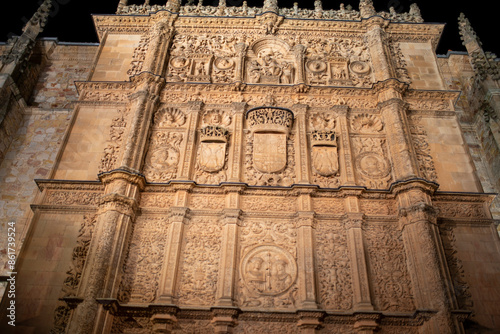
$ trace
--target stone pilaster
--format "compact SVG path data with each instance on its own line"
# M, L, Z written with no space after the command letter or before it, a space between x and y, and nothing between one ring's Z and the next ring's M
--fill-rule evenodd
M223 308L214 307L212 310L213 317L211 322L214 328L214 334L229 334L233 333L233 329L237 326L237 318L239 314L239 310L234 308Z
M357 197L353 195L345 197L345 206L347 212L343 219L347 232L348 247L351 263L353 286L353 309L356 311L372 311L374 308L372 304L367 266L366 253L363 240L363 235L362 226L364 219L364 215L360 212L359 201Z
M171 334L178 320L176 316L177 308L171 307L170 313L165 312L165 307L161 310L165 313L154 314L151 319L152 327L152 333Z
M396 185L394 189L399 207L399 218L408 265L408 269L412 282L416 308L437 311L437 314L424 324L423 333L452 333L461 332L460 325L452 319L451 311L457 307L452 288L449 285L451 281L447 267L437 225L437 211L432 205L430 196L436 189L435 185L424 181L414 180Z
M349 132L349 127L348 125L347 114L350 108L346 105L342 105L340 106L336 106L335 109L339 116L339 126L340 130L339 139L341 147L341 151L339 155L340 159L340 172L342 180L342 184L347 185L356 185L354 170L354 163L350 139Z
M317 330L321 329L324 315L323 312L316 311L299 311L297 315L299 319L297 326L300 330L300 334L313 334L317 333Z
M389 155L392 159L393 171L396 181L417 177L419 175L417 163L411 142L411 132L409 128L406 112L407 106L402 97L404 92L407 88L407 85L394 79L391 79L386 81L377 83L375 86L378 96L379 103L378 106L384 119L387 136L387 142L390 153Z
M69 333L99 333L111 323L112 317L96 302L96 298L116 298L120 278L119 274L122 267L133 224L138 208L137 203L140 191L145 185L144 178L129 171L121 170L107 173L100 176L101 180L105 185L105 193L100 199L95 230L90 247L78 294L84 300L76 308L67 328Z
M295 118L297 133L297 139L295 142L295 151L300 153L296 155L296 166L300 166L297 170L297 178L299 184L310 184L310 157L308 148L307 127L307 110L308 106L303 104L293 105L292 109L295 114Z
M224 209L222 250L216 300L217 298L217 306L234 306L234 300L235 280L237 268L238 233L238 229L240 221L241 210L233 208ZM230 193L229 196L235 195L240 196L236 193Z
M299 197L299 201L298 205L299 209L297 221L297 252L298 274L298 282L299 286L298 293L298 303L301 309L317 309L317 284L315 276L314 241L315 215L312 209L312 203L308 189L303 189Z
M390 52L384 29L389 23L389 22L377 16L373 16L364 22L366 28L365 41L369 49L371 58L372 66L374 70L375 81L383 81L395 77L395 73L392 67L390 57Z
M165 82L164 78L145 72L144 72L132 78L136 88L134 93L130 97L129 107L132 118L128 138L124 146L124 151L120 167L131 168L135 170L140 170L149 130L151 125L153 113L159 101L159 94Z
M195 161L196 143L196 138L197 128L199 121L201 111L203 107L203 102L197 101L192 101L188 103L189 109L189 125L188 130L180 159L179 169L180 173L179 174L178 179L183 180L189 180L191 179L190 175L192 172Z
M163 75L167 62L167 55L174 33L174 29L173 24L178 15L162 12L162 14L157 14L158 21L152 26L150 33L150 41L143 65L143 71L152 73L158 75Z
M246 102L234 102L232 105L234 113L233 122L232 136L230 139L229 164L228 168L229 172L228 182L241 182L241 177L240 172L243 168L242 167L242 162L244 151L242 150L243 146L243 137L244 115L246 108Z

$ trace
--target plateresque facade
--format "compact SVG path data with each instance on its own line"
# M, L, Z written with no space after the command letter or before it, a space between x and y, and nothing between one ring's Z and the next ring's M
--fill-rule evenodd
M170 0L164 5L129 5L121 0L116 14L93 16L100 44L73 44L37 38L47 19L51 0L46 0L27 24L22 35L1 46L0 83L0 214L3 236L15 225L16 273L9 273L10 244L3 249L2 332L35 333L490 333L500 331L500 245L495 222L500 212L494 193L500 190L500 77L495 56L483 51L466 17L459 17L460 29L467 51L437 57L434 50L445 25L424 22L415 4L408 13L376 12L371 1L361 0L358 11L342 5L339 10L323 10L319 0L313 9L279 8L276 0L266 0L262 8L226 6L225 0L215 7ZM11 300L15 300L15 328L7 324ZM9 296L13 286L9 278L15 277L15 297Z

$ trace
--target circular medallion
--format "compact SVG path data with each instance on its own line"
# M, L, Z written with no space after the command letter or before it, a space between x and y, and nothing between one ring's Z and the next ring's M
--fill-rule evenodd
M280 294L288 290L295 281L297 274L297 266L295 260L288 252L277 246L270 245L256 247L247 253L242 260L240 270L241 276L247 288L252 292L263 295L272 296Z
M356 74L360 75L364 75L368 74L371 70L370 66L367 63L359 61L354 61L356 62L352 62L349 66L351 71Z
M220 57L215 59L214 64L215 67L220 70L226 70L231 69L234 65L234 60L230 58L224 57Z
M188 60L187 58L179 56L180 57L175 57L171 59L170 63L173 68L178 69L183 68L187 66L189 61Z
M381 178L389 175L390 171L390 167L388 163L384 158L377 154L372 152L366 152L357 157L356 164L359 171L364 175L368 177L377 178Z
M327 69L327 65L324 61L318 60L312 60L307 62L307 69L312 72L317 73L325 71L326 67Z

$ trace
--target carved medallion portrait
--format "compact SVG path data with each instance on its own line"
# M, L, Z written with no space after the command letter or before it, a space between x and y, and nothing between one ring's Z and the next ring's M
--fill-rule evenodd
M277 246L271 245L267 245L254 248L245 255L241 263L240 271L245 285L250 291L261 295L274 296L286 292L296 280L297 272L297 266L294 258L288 252Z

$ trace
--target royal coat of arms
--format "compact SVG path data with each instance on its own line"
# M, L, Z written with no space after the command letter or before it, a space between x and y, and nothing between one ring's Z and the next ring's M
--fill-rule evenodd
M224 167L226 154L227 139L228 133L226 129L218 126L206 126L201 131L201 139L198 164L202 170L212 173L220 170Z
M329 176L337 174L339 169L338 156L335 133L332 131L313 131L312 136L312 165L316 173L323 176Z

